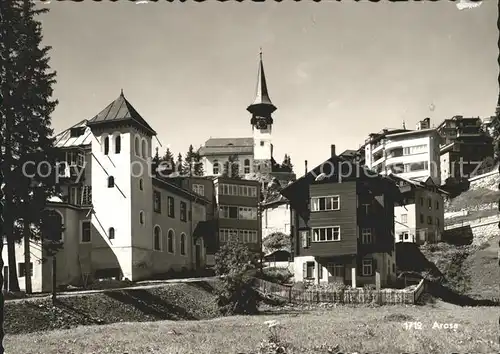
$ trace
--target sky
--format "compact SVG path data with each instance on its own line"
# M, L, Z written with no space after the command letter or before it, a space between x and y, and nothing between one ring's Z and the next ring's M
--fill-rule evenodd
M357 149L371 133L387 128L399 128L405 120L407 128L414 129L417 121L429 117L434 125L455 115L487 117L494 114L498 96L498 38L496 1L486 0L477 8L460 10L451 2L366 3L325 1L321 2L218 2L209 0L203 3L188 2L136 4L128 1L112 2L53 2L44 6L52 10L39 18L43 24L44 44L52 46L50 66L58 72L54 95L60 102L52 116L54 131L59 132L84 119L90 119L119 96L121 88L128 100L158 133L161 155L168 147L175 153L185 153L189 145L200 146L211 137L251 137L250 115L245 109L254 100L260 47L263 52L264 67L271 101L279 108L274 114L273 139L275 160L281 162L285 153L290 155L297 176L303 175L305 159L312 168L330 157L330 144L335 144L338 153L348 149Z

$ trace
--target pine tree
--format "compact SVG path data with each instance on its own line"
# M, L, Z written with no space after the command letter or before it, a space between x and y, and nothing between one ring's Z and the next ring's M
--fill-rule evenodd
M181 175L184 174L183 158L182 157L181 153L179 153L177 159L176 163L175 164L175 170L177 173Z
M48 53L51 47L41 47L42 37L41 24L34 16L47 12L47 8L39 11L30 0L13 0L2 6L2 12L8 11L12 23L8 24L2 23L2 34L4 45L1 49L2 53L2 83L3 109L2 113L3 123L1 130L5 138L3 143L4 155L3 173L5 178L5 212L4 234L7 239L9 270L9 291L19 291L15 253L15 228L16 222L22 221L27 253L25 261L29 266L29 246L31 234L31 226L40 227L41 211L45 209L47 197L53 193L56 180L55 175L42 178L43 174L28 176L23 167L26 161L37 167L41 161L47 161L49 166L55 166L55 152L53 148L53 142L50 116L57 104L57 100L50 101L53 91L52 86L55 82L55 72L50 72Z
M161 173L165 176L174 172L175 167L174 156L168 147L164 155L160 159L160 166L166 169Z
M200 154L200 148L195 152L194 153L193 157L194 161L194 175L197 176L203 176L204 172L202 158Z
M292 165L290 156L287 154L285 154L283 161L281 165L281 167L287 170L288 172L292 172L293 170L293 165Z
M190 175L194 175L194 164L195 160L194 156L195 154L193 146L194 145L190 145L186 154L185 159L184 157L183 168L184 172Z
M231 178L239 178L239 165L237 156L233 156L228 157L228 161L225 162L223 172L223 176Z

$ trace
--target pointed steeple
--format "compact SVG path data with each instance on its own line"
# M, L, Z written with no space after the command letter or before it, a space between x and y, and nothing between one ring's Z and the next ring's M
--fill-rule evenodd
M269 115L275 111L277 107L273 105L269 97L267 85L263 66L262 53L262 48L260 51L260 58L258 74L255 99L253 103L246 108L251 113L255 115Z

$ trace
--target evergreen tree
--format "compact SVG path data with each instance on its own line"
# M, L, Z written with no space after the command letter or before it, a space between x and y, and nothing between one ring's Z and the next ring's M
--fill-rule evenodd
M190 145L186 154L185 159L184 157L183 168L184 172L188 174L189 175L194 175L194 166L195 160L194 156L195 154L194 150L193 145Z
M57 100L50 100L53 92L52 86L55 82L55 72L50 72L48 53L51 47L41 47L42 38L41 23L34 17L48 11L48 9L36 9L30 0L13 0L2 6L2 13L8 12L11 22L5 29L3 21L1 30L4 41L1 51L2 64L1 68L4 79L1 84L3 102L1 134L5 137L2 146L5 158L3 166L5 199L6 208L4 230L7 241L9 264L9 291L19 291L15 253L16 234L15 229L16 221L22 221L25 240L25 264L30 265L29 247L32 229L40 229L41 211L45 209L48 196L52 195L57 179L53 173L45 177L43 173L29 175L23 167L27 161L33 166L40 166L40 161L48 162L45 166L55 166L55 153L53 142L50 116L57 104ZM28 291L31 286L27 278Z
M176 163L175 164L175 171L179 174L181 175L184 174L185 170L184 172L183 159L181 153L179 153L177 159Z
M229 156L228 161L224 162L223 176L231 178L239 178L239 165L237 157L237 156Z
M290 156L287 154L285 154L283 161L281 165L281 167L285 169L290 172L294 171L293 170L293 165L292 165Z
M197 176L203 176L204 172L202 158L200 154L200 147L198 150L194 152L193 158L194 162L194 175Z
M168 147L164 155L160 159L160 166L166 170L161 173L165 176L175 171L175 165L174 156Z

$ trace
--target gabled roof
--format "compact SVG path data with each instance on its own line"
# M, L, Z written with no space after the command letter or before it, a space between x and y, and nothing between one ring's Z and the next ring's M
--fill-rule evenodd
M64 148L82 146L90 145L93 139L93 135L91 131L87 126L87 120L82 120L71 127L61 132L55 136L55 147ZM84 132L78 136L72 136L72 130L79 129Z
M109 124L129 121L152 135L156 135L156 133L152 127L148 124L128 101L124 96L122 91L119 97L112 102L98 114L88 121L89 126L104 124Z
M200 152L199 150L201 156L214 155L224 155L253 154L253 150L254 142L253 138L210 138L205 142L205 146L201 147Z

